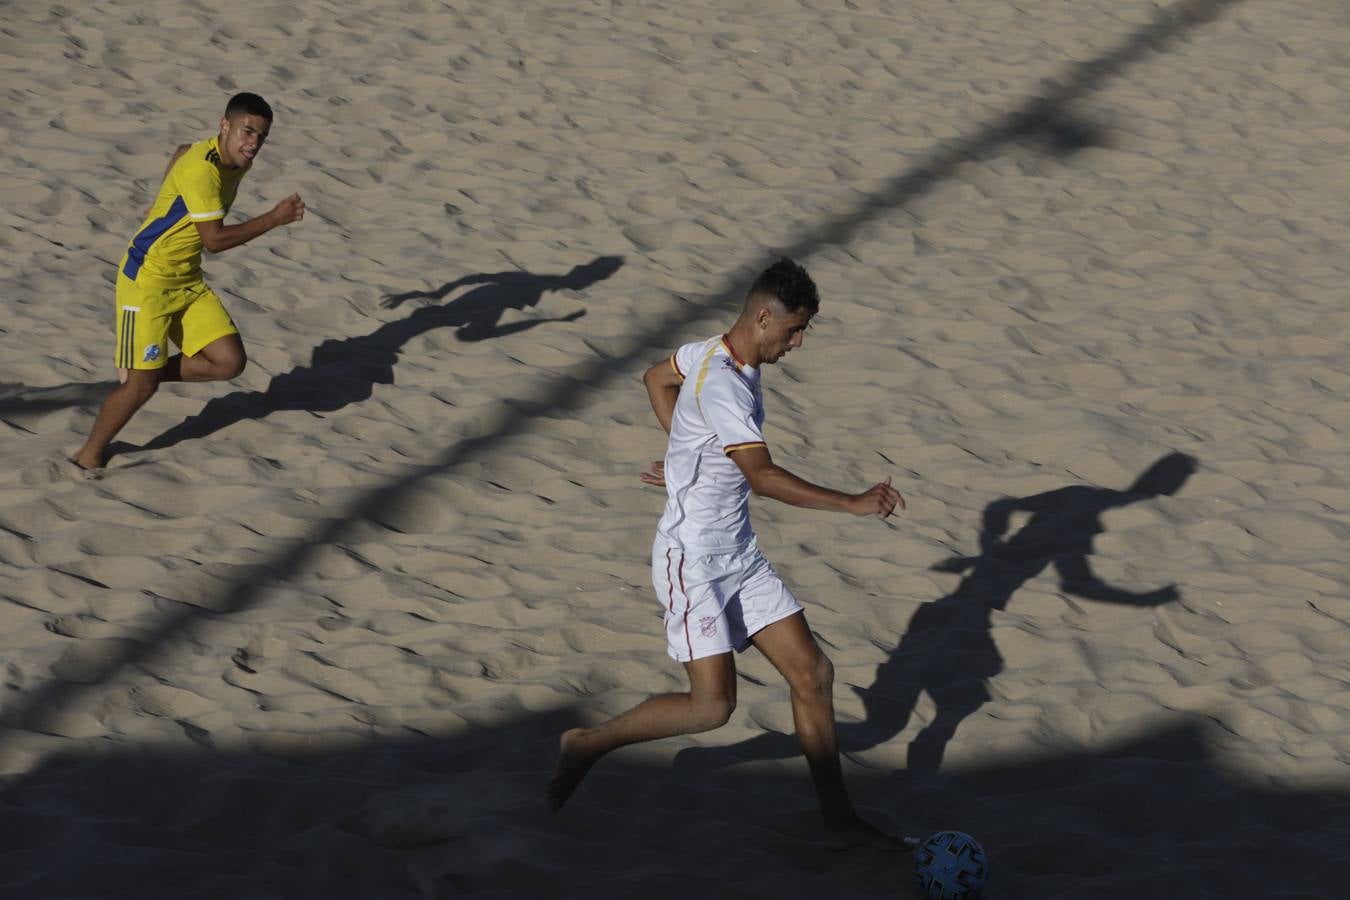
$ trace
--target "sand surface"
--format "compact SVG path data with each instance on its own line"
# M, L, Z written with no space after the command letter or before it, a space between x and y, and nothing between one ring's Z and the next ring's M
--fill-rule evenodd
M755 503L761 545L800 598L833 663L846 774L866 814L896 831L966 830L990 851L990 898L1342 897L1350 854L1350 400L1350 14L1341 0L1023 0L660 2L22 2L0 2L0 753L0 894L7 898L914 897L907 858L825 851L784 688L762 658L742 657L739 707L723 730L629 749L602 762L559 817L540 800L560 731L684 684L665 647L646 562L663 495L636 476L664 450L639 375L680 343L722 331L751 276L778 252L806 263L825 299L804 348L764 374L773 457L805 478L856 491L890 474L909 500L908 512L884 523ZM166 387L126 430L106 478L78 480L59 461L80 443L112 378L113 271L175 144L208 136L234 90L259 91L278 111L272 138L239 192L234 222L298 190L309 204L306 221L206 261L206 276L237 318L252 362L235 383Z

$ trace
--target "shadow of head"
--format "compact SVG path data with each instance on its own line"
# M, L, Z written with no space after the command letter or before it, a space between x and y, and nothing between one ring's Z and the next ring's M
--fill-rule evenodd
M621 268L624 262L623 257L615 256L601 256L589 263L575 266L566 274L560 277L561 287L574 290L579 290L610 277Z
M1127 493L1144 496L1161 496L1174 494L1198 468L1198 461L1190 455L1179 452L1173 452L1162 457L1139 476L1137 480L1127 489Z

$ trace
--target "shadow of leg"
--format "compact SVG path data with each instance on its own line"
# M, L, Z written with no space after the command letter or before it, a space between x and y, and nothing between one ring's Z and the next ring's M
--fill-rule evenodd
M991 698L984 679L974 679L930 693L938 707L933 721L923 728L910 743L908 753L908 767L914 775L928 775L936 773L940 768L947 746L961 722Z
M855 753L864 751L885 743L903 732L911 717L921 689L918 673L910 671L896 662L905 659L898 651L893 659L879 667L873 685L868 688L852 687L863 703L864 717L861 721L844 723L838 726L838 738L841 751Z
M721 747L690 747L682 749L676 756L674 763L676 770L691 774L706 774L748 761L789 759L801 755L801 748L795 735L769 732L731 746Z

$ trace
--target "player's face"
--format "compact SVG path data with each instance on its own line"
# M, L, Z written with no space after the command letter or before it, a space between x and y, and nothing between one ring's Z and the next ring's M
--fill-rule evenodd
M775 363L787 353L803 344L805 330L809 327L812 313L806 310L793 313L780 309L769 308L770 315L765 326L762 355L763 362Z
M238 168L248 166L260 151L269 134L271 123L268 119L250 114L238 114L221 120L221 153L222 163L228 168Z

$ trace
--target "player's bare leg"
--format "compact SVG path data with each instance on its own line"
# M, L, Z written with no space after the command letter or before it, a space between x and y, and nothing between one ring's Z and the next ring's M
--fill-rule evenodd
M708 731L725 724L735 707L736 699L735 667L731 653L691 661L685 665L690 684L689 692L653 696L630 710L595 728L575 728L564 733L560 739L560 753L554 774L546 788L546 799L555 811L563 806L589 770L602 756L622 746L678 735Z
M885 834L857 814L844 783L837 742L833 706L833 665L820 649L806 624L804 614L799 612L762 629L751 640L785 678L790 688L795 729L810 770L820 804L829 846L838 850L863 846L886 850L907 849L912 843Z
M216 339L193 356L174 355L159 370L117 370L122 383L104 401L87 441L73 459L76 465L85 470L102 468L106 463L106 452L109 444L134 415L154 395L160 383L177 381L192 382L227 380L236 377L243 371L247 361L242 341L236 333Z
M126 379L111 392L102 405L86 442L73 458L73 462L82 469L89 470L101 468L106 464L106 452L108 445L133 416L155 393L161 380L161 372L157 370L128 370Z
M230 380L241 374L248 362L242 341L238 334L231 334L214 340L192 356L176 355L169 359L163 369L162 380L168 382L196 382Z

